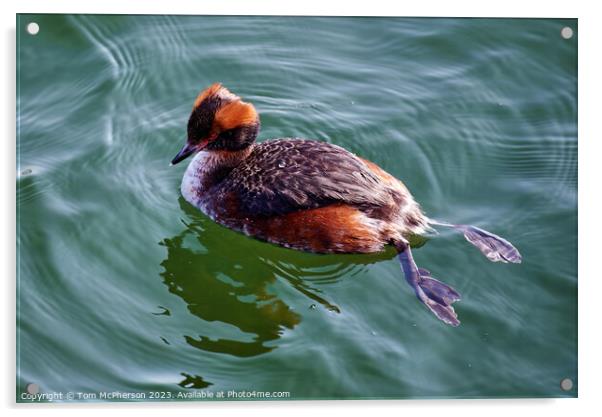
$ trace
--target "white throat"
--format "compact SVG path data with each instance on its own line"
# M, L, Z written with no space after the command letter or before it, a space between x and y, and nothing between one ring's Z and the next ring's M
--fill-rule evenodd
M210 188L216 184L216 177L218 173L235 167L251 153L254 145L252 145L240 151L202 151L197 153L189 164L184 174L181 186L181 193L186 200L197 207L201 207L204 195Z

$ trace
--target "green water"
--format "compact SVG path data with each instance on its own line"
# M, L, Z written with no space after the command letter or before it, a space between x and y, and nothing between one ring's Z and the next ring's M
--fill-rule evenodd
M367 18L20 15L17 20L17 203L18 207L17 400L22 402L26 384L36 383L42 393L144 392L191 393L229 391L289 391L291 399L479 397L548 397L577 395L577 20L417 19ZM417 263L463 294L455 306L462 324L457 329L444 325L419 303L404 279L394 254L323 256L297 252L253 240L217 225L183 200L178 189L186 163L170 168L169 162L183 144L189 112L198 92L216 80L256 105L263 125L259 140L296 135L335 143L375 162L405 182L431 218L476 225L508 238L524 256L522 265L492 264L459 235L446 230L413 253ZM27 22L38 21L41 31L34 37L24 31ZM571 378L575 385L568 393L559 389L562 378ZM567 40L559 34L564 25L572 27L575 36Z

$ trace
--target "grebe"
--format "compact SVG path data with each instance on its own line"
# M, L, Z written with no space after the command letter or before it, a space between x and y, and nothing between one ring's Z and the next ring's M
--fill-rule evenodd
M453 326L461 324L451 304L461 298L456 290L432 277L428 271L417 266L413 259L409 242L413 236L422 235L432 230L431 225L452 227L459 231L491 261L521 263L521 255L513 245L501 237L476 227L438 222L428 218L403 183L370 161L365 160L338 146L322 142L296 138L284 138L255 143L260 127L259 117L253 105L245 102L217 82L201 92L196 99L188 122L186 143L172 161L173 165L196 153L185 172L181 186L184 198L218 223L256 238L293 249L318 253L371 253L384 250L385 245L393 245L397 250L403 273L419 299L442 321Z

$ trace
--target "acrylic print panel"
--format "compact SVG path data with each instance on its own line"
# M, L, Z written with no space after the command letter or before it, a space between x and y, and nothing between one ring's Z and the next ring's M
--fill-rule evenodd
M495 19L194 16L28 15L17 16L17 248L17 402L27 402L560 397L577 397L577 29L576 19Z

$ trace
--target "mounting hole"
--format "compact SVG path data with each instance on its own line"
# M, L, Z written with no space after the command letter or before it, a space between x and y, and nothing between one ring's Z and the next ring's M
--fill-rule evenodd
M569 39L572 38L573 34L573 32L572 28L571 28L567 26L567 27L562 28L561 32L561 36L565 39Z
M39 393L39 387L38 385L34 383L31 383L26 385L26 389L27 393L34 395L35 395Z
M39 25L35 22L30 22L27 26L26 28L27 32L31 35L37 35L40 29Z
M570 391L573 387L573 382L570 378L566 378L562 380L560 384L561 389L565 391Z

